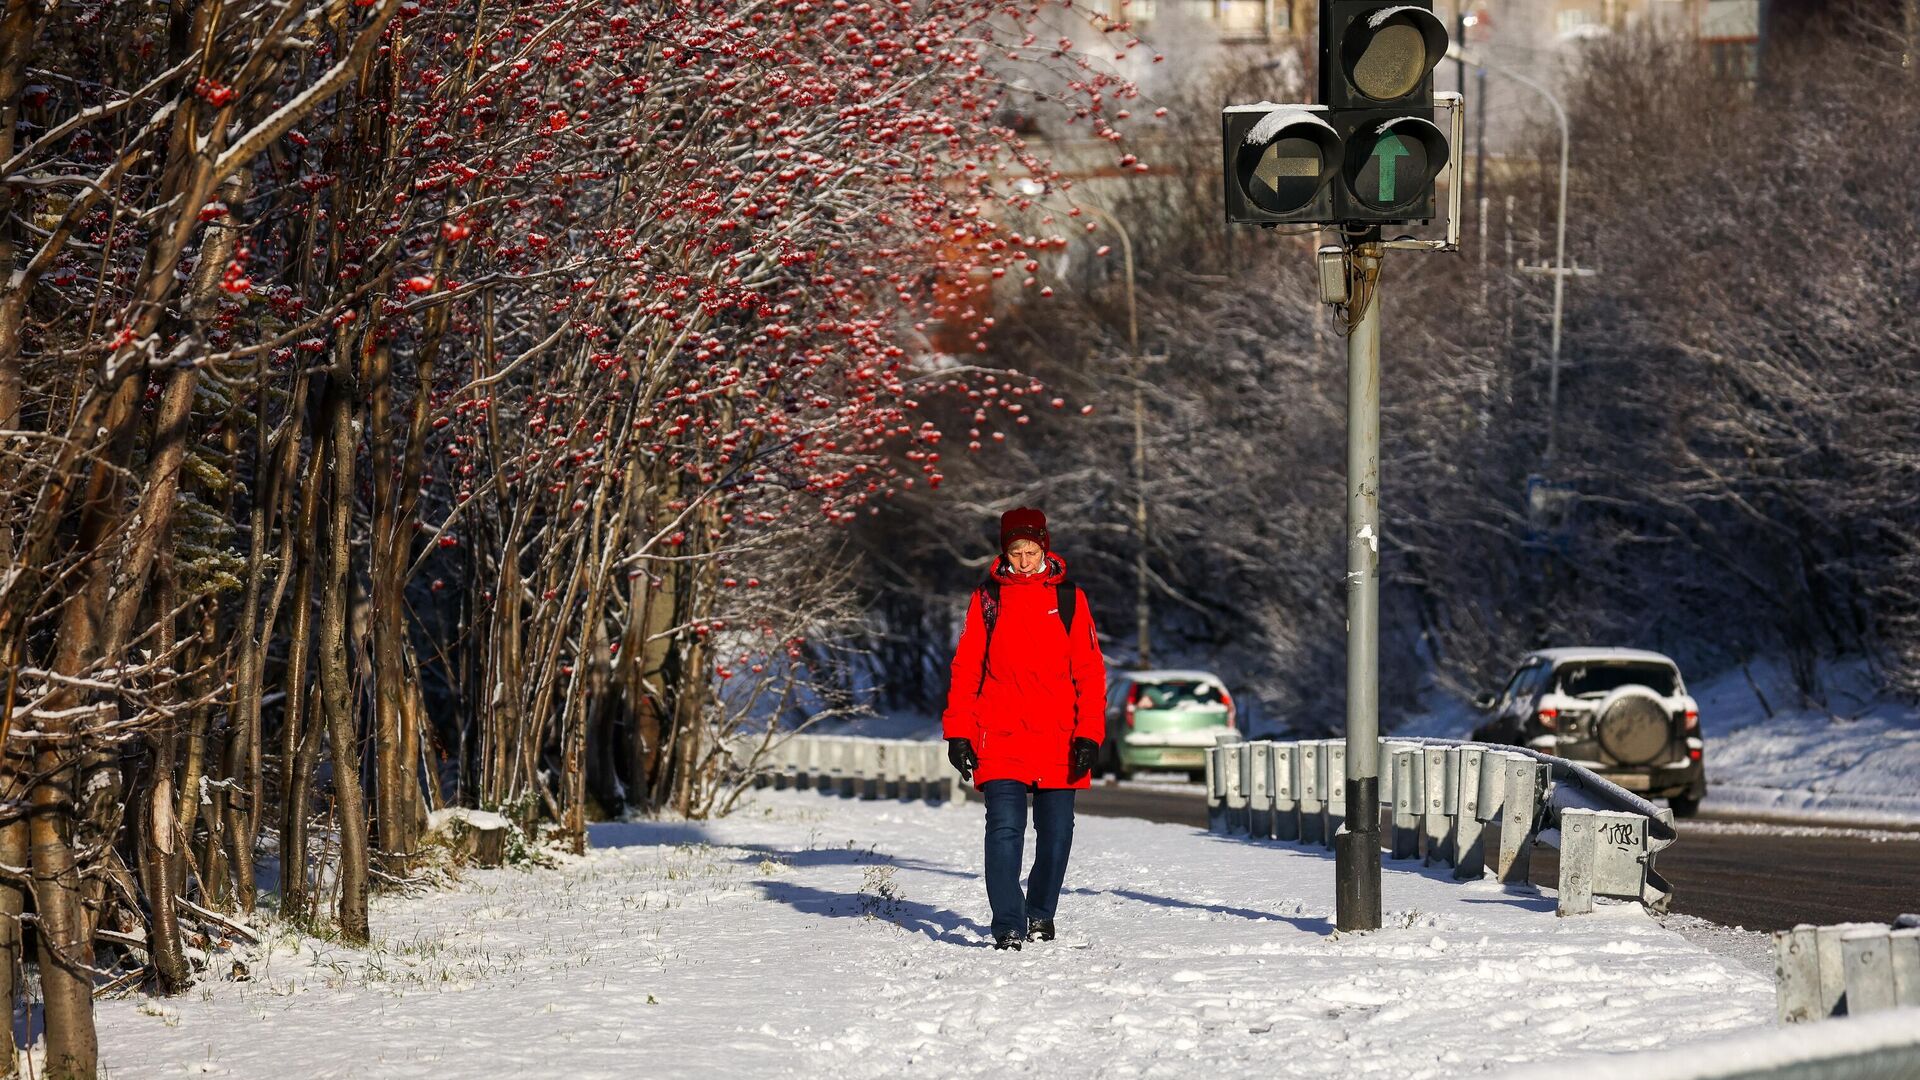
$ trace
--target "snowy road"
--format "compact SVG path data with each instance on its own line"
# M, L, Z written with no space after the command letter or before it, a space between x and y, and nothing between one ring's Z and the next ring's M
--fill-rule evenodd
M1682 1044L1772 1023L1771 979L1683 940L1630 905L1608 905L1591 917L1555 919L1550 899L1396 869L1385 877L1386 930L1352 937L1332 933L1332 860L1321 852L1225 841L1182 827L1083 816L1059 920L1067 939L1012 955L985 948L979 807L860 803L789 792L760 794L758 803L722 822L596 825L590 855L549 871L478 871L455 890L375 902L376 949L361 952L289 935L272 955L253 957L251 982L215 980L179 999L102 1002L103 1056L113 1076L376 1077L903 1077L1460 1077L1519 1063Z
M1682 822L1680 841L1659 856L1658 867L1675 886L1674 910L1720 924L1756 930L1786 929L1803 922L1826 924L1850 921L1888 922L1898 914L1920 907L1920 833L1745 826L1705 822ZM1080 796L1081 812L1205 827L1204 797L1198 787L1098 785ZM1533 864L1533 880L1551 889L1558 877L1554 851L1541 848Z

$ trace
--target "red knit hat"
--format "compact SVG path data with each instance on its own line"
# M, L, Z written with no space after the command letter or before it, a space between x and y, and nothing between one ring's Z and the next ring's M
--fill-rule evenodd
M1036 508L1020 507L1003 513L1000 523L1000 544L1003 554L1015 540L1028 539L1039 544L1043 550L1050 551L1050 538L1044 513Z

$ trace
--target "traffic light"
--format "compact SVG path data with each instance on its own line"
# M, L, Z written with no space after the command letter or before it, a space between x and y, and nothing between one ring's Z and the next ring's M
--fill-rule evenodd
M1286 223L1373 225L1431 219L1434 215L1434 181L1449 159L1448 141L1431 119L1434 106L1431 72L1447 50L1445 27L1427 6L1379 0L1321 0L1320 105L1237 105L1222 110L1226 211L1229 222L1270 225Z
M1427 5L1381 0L1321 0L1319 71L1320 95L1343 142L1342 183L1334 187L1333 221L1356 224L1398 223L1434 217L1434 181L1449 159L1446 137L1433 122L1432 71L1445 54L1449 40L1444 26Z
M1342 168L1342 145L1338 131L1326 120L1324 106L1264 105L1227 106L1223 111L1224 170L1228 221L1268 224L1331 221L1330 181Z

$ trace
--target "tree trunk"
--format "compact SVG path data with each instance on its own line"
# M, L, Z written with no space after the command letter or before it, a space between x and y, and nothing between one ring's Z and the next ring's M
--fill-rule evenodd
M0 1077L9 1080L18 1075L18 1056L11 1019L23 985L23 938L20 921L24 908L25 893L14 877L0 875L0 988L4 988L7 1022L0 1034ZM28 827L25 819L17 818L0 824L0 864L15 869L27 867L29 858Z
M282 572L296 572L291 611L286 678L286 700L281 737L281 788L282 796L280 881L283 911L289 919L306 919L312 915L307 873L307 823L310 810L310 792L318 751L317 725L311 718L321 711L310 707L318 696L307 687L312 617L312 597L319 494L324 480L325 447L317 440L301 492L297 519L294 524L295 564Z
M355 728L348 665L347 617L350 534L354 505L354 458L356 449L348 393L336 374L329 382L325 412L330 436L331 497L319 641L319 655L323 710L334 766L333 773L340 832L341 859L338 916L343 939L361 945L369 940L368 909L368 839L366 813L360 775L362 761Z
M47 1045L44 1075L52 1080L92 1080L97 1070L97 1040L92 1009L92 945L81 906L80 874L71 846L75 767L72 743L64 739L46 739L35 759L41 779L34 784L30 797L29 841L39 929L37 955L46 1020ZM42 734L52 734L55 722L48 722Z

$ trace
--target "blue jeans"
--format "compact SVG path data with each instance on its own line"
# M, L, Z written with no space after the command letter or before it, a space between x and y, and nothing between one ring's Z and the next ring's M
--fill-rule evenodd
M1015 780L993 780L981 786L986 808L985 877L992 918L992 932L997 936L1009 934L1024 937L1029 920L1053 920L1072 844L1075 789L1035 789ZM1020 882L1029 790L1033 797L1033 815L1037 840L1036 857L1023 894Z

